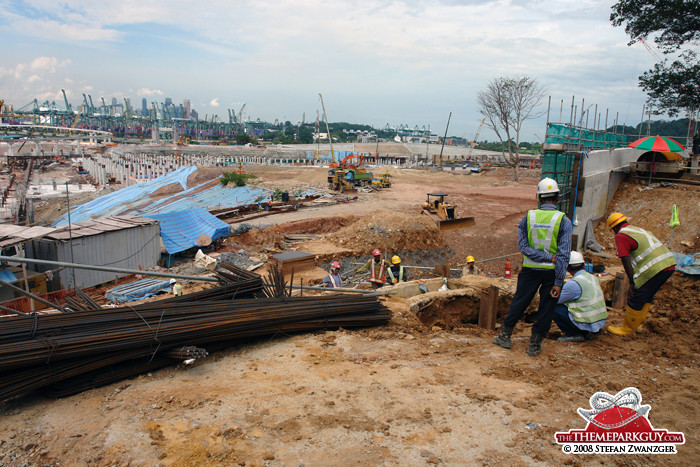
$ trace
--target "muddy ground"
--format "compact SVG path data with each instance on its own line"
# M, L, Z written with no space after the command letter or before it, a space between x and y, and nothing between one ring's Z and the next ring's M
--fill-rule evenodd
M249 341L213 355L191 367L175 366L56 401L34 393L0 405L0 462L4 465L427 465L589 465L694 465L700 457L698 438L698 291L698 280L676 273L658 296L641 334L624 338L603 333L599 338L582 344L556 342L558 331L555 325L538 358L525 355L530 325L518 325L510 351L491 344L494 333L466 323L448 330L422 324L401 299L389 298L385 302L395 314L389 326L355 331L338 330ZM444 241L455 253L453 262L470 253L480 259L517 251L515 227L526 210L534 207L536 172L525 173L521 184L512 183L503 172L466 176L394 170L393 189L363 197L357 202L276 215L264 220L276 230L251 232L244 247L256 253L264 239L286 233L328 233L312 218L359 217L382 209L415 215L426 191L447 191L458 204L460 214L476 217L477 228L446 233ZM686 442L674 456L566 456L554 442L554 433L586 426L576 409L589 407L589 397L600 390L613 394L629 386L637 387L651 410L648 417L653 427L685 432ZM698 216L689 217L698 204L698 188L669 187L640 191L633 183L622 188L627 196L614 199L613 208L634 211L627 201L634 193L636 206L653 201L659 213L690 198L687 231L676 231L674 242L693 242L698 231ZM269 183L281 178L311 185L324 183L324 173L315 169L260 168L257 173ZM320 224L342 231L353 223L321 220ZM484 264L487 272L502 275L502 261ZM610 232L599 230L599 241L610 248ZM610 322L620 322L623 311L610 309ZM618 260L604 260L610 266Z

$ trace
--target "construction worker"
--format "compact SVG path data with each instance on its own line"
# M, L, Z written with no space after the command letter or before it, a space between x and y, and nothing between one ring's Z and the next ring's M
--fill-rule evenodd
M386 263L382 256L381 250L375 249L372 254L373 256L367 263L356 271L358 273L369 271L370 273L370 278L369 280L373 288L377 289L383 286L386 282Z
M330 273L321 281L321 286L324 286L333 288L342 287L342 279L339 273L341 266L338 261L332 261L330 268Z
M394 255L391 259L392 265L387 269L387 273L389 277L391 284L396 284L400 282L408 280L404 268L401 264L401 260L398 255Z
M571 251L567 271L574 276L572 280L566 282L563 286L554 313L553 319L564 335L557 340L561 342L581 342L592 339L594 334L599 332L605 325L607 317L607 312L604 295L598 280L595 276L585 271L585 262L582 254L577 251Z
M172 294L175 296L181 296L182 294L182 285L178 283L176 279L171 277L170 282L170 283L172 287Z
M499 335L493 339L494 344L509 349L511 345L511 335L516 324L522 317L538 290L540 298L537 314L537 322L533 325L527 354L533 357L540 354L542 341L550 329L555 307L563 284L571 248L572 223L564 214L555 208L559 198L559 188L557 182L550 178L544 178L539 182L537 192L541 208L529 211L520 222L518 232L518 247L523 256L523 268L518 276L516 290L507 315L503 322Z
M466 257L466 265L463 269L462 276L463 277L471 275L481 275L482 273L481 269L475 266L475 259L472 255Z
M624 322L622 326L609 326L608 330L612 333L618 335L632 335L637 331L647 316L653 298L660 288L671 276L675 270L676 263L673 254L651 233L641 228L629 224L626 217L622 213L616 212L610 215L607 220L608 227L615 232L615 238L618 254L630 283L630 291L625 312Z

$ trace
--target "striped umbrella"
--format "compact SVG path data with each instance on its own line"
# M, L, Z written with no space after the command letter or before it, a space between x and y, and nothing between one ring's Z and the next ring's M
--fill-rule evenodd
M629 144L628 147L646 151L667 152L676 152L683 151L685 148L679 143L673 139L657 136L649 136L637 140Z

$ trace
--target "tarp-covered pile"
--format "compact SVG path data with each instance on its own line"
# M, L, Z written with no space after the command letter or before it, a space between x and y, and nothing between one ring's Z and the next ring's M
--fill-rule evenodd
M216 209L224 207L234 207L257 203L269 199L269 190L247 187L223 187L217 178L188 188L188 177L199 169L195 166L190 167L182 167L173 172L150 181L129 186L71 209L71 222L78 222L122 214L128 214L144 217L155 214L171 213L199 207ZM167 191L169 186L179 186L174 194L159 195L158 190ZM55 226L63 226L68 224L68 215L66 214L54 223Z
M207 246L211 242L223 237L227 237L230 232L230 226L209 213L205 208L201 207L184 211L148 216L153 219L159 221L161 237L168 253L173 254L195 247ZM206 238L206 243L201 240L202 236Z

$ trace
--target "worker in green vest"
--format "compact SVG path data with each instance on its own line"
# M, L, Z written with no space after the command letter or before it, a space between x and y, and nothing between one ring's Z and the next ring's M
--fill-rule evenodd
M651 233L641 228L628 224L626 216L616 211L608 217L607 224L615 233L615 240L618 252L630 284L630 291L625 312L624 322L622 326L612 326L608 328L609 332L618 335L632 335L637 331L646 318L653 298L660 288L671 276L675 270L676 263L673 254Z
M605 326L607 315L607 311L603 292L597 278L584 270L585 266L583 255L577 251L571 251L567 270L574 278L564 284L554 313L554 321L560 329L564 335L557 340L561 342L581 342L589 340Z
M401 264L401 260L398 255L394 255L391 259L391 266L387 270L388 277L391 284L396 284L400 282L408 281L404 268Z
M175 296L181 296L183 292L183 289L181 284L179 284L175 278L171 278L173 279L170 279L170 284L172 287L172 294Z
M537 192L540 205L538 209L529 210L518 225L518 247L523 256L523 268L518 277L516 290L507 314L501 327L499 335L493 339L493 343L507 349L511 349L511 336L515 327L538 291L540 299L537 314L537 322L533 325L527 354L532 357L539 355L542 349L542 342L550 329L556 305L563 285L571 249L572 223L563 212L557 210L556 205L559 201L560 193L557 181L546 177L539 182Z

